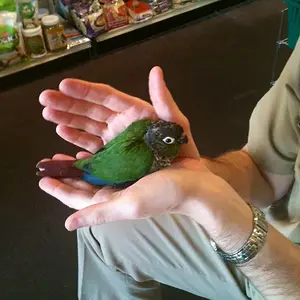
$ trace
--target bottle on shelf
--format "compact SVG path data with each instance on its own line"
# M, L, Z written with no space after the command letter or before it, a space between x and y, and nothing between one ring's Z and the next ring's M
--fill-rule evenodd
M67 39L65 33L64 26L60 21L58 16L56 15L49 15L42 18L42 25L45 38L47 47L47 49L51 52L61 51L67 49L68 45Z
M45 44L43 36L42 28L39 24L39 26L35 28L25 29L23 27L22 32L23 36L26 50L27 54L32 58L38 58L43 56L47 53Z

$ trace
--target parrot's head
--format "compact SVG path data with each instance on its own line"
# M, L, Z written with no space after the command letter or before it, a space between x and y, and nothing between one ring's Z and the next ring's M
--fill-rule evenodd
M186 135L185 135L182 127L176 123L160 120L151 122L147 129L147 132L145 136L145 140L146 142L153 152L157 153L160 156L171 158L176 157L179 152L181 144L185 144L189 141Z

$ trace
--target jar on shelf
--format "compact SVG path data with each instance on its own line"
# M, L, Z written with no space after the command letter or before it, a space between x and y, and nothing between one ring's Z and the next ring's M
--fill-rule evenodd
M43 36L42 28L43 27L39 26L35 28L26 29L22 29L22 32L24 40L26 51L28 55L32 58L38 58L44 56L47 52Z
M42 25L47 47L50 52L62 51L63 50L67 49L68 43L67 44L67 39L65 33L64 26L60 21L59 17L56 15L50 15L42 18Z

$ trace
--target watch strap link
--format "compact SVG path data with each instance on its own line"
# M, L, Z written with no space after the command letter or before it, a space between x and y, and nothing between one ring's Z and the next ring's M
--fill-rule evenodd
M211 242L213 247L224 260L228 262L239 266L244 264L253 259L259 252L262 248L266 240L268 229L268 224L265 218L264 213L253 205L249 204L250 207L253 213L253 228L252 232L250 236L243 246L238 250L232 253L227 253L218 248L215 242Z

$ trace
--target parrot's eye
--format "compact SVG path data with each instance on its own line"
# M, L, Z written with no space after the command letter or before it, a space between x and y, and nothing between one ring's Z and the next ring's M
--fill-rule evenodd
M164 143L169 144L173 144L175 141L176 140L172 137L165 137L163 140Z

